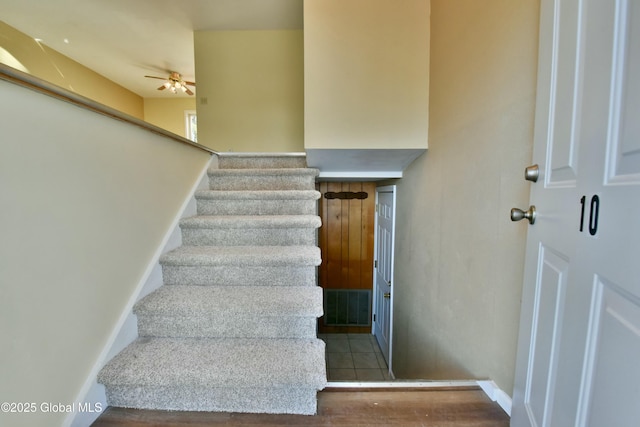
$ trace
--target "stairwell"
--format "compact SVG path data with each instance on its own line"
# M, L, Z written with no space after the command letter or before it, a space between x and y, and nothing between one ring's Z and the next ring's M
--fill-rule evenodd
M316 413L316 393L326 385L324 342L316 338L316 319L322 315L322 290L317 286L316 268L321 262L319 249L316 245L316 230L320 225L320 219L316 214L316 204L320 194L314 189L317 170L307 168L304 156L252 155L234 155L219 157L219 168L208 170L210 189L197 191L195 195L198 215L181 221L182 246L161 257L164 285L138 302L133 310L138 320L139 338L110 361L98 374L98 381L105 385L109 406L170 410L308 414Z

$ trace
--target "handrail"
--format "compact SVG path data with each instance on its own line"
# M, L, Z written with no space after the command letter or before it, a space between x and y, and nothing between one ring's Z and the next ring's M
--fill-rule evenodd
M153 133L159 134L181 143L189 145L212 154L218 154L216 151L173 133L110 107L36 77L13 68L4 64L0 63L0 79L41 93L112 118L121 121L126 122L145 129Z

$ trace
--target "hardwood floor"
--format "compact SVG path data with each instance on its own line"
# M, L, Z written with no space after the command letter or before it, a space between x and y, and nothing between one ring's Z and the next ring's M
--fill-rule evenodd
M360 390L326 390L318 393L318 416L188 412L174 412L109 408L93 423L93 427L118 426L189 426L193 427L212 426L376 426L386 425L440 427L509 427L509 417L498 405L487 397L482 390L475 388L460 389L415 389L411 390L397 389L364 391Z

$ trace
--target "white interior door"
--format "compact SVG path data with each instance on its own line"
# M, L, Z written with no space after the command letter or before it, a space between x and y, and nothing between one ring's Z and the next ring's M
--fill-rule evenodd
M543 0L541 6L539 74L533 163L540 164L540 178L531 186L531 204L538 208L535 223L529 226L518 353L513 401L512 426L637 426L640 419L640 273L640 32L640 3L635 0Z
M390 348L391 340L393 263L394 244L395 185L376 188L375 245L375 260L374 269L375 289L373 323L373 332L391 372Z

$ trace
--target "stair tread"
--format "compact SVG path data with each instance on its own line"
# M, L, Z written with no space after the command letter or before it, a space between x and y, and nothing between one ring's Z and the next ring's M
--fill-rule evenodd
M252 191L230 190L199 190L195 192L195 198L202 200L316 200L320 198L321 194L315 190L272 190Z
M209 286L175 285L173 286L163 286L148 295L135 305L134 313L140 315L178 315L189 317L231 316L236 315L257 317L261 316L298 317L309 316L317 318L323 314L322 303L322 289L318 287L298 286Z
M294 176L312 176L314 177L319 175L319 170L312 168L268 168L252 169L246 168L248 169L208 169L208 175L211 176L287 176L285 177Z
M306 158L306 153L232 153L218 153L218 164L220 169L241 168L259 168L264 167L273 168L277 167L282 168L295 168L307 167Z
M326 376L324 360L324 343L317 339L213 339L169 338L139 338L109 362L99 374L99 382L107 386L160 387L180 387L184 386L209 387L314 387L321 390L326 384Z
M306 152L219 152L217 154L219 158L231 159L236 158L253 158L260 159L281 158L285 158L296 159L294 158L306 159Z
M161 264L168 265L215 266L215 265L252 266L318 266L321 262L320 248L313 246L181 246L163 255L160 260Z
M292 228L319 228L321 225L321 220L319 216L313 215L200 215L186 218L180 221L181 228L213 228L236 229L249 229L254 228L269 229Z

